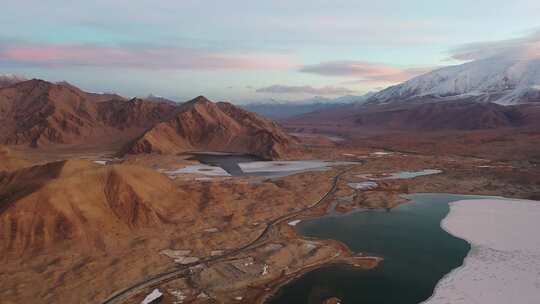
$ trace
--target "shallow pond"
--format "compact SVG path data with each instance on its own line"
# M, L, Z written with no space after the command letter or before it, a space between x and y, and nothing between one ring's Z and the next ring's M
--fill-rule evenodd
M467 199L475 199L483 197L443 194L417 194L408 196L412 202L400 206L390 211L371 211L357 212L345 215L330 215L320 218L301 222L296 227L302 235L319 238L339 240L348 245L353 251L382 256L385 260L375 269L367 271L361 271L345 265L330 266L315 270L282 287L268 303L319 303L328 298L337 297L345 303L410 304L420 303L431 296L438 281L453 269L459 267L470 249L470 245L465 241L452 236L441 229L440 222L449 212L449 202Z

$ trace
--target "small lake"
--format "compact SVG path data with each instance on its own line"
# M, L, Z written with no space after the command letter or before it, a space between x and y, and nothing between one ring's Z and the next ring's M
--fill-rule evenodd
M296 227L301 234L310 237L339 240L347 245L352 251L381 256L385 259L377 268L367 271L358 270L346 265L328 266L308 273L281 288L269 302L274 304L279 303L315 303L319 304L326 299L334 297L341 299L342 303L375 304L416 304L428 299L432 295L438 281L453 269L461 266L470 248L468 243L449 234L440 228L440 222L449 212L449 202L468 199L486 198L479 196L471 196L444 194L416 194L407 196L412 201L389 211L370 211L356 212L345 215L330 215L320 218L301 222Z

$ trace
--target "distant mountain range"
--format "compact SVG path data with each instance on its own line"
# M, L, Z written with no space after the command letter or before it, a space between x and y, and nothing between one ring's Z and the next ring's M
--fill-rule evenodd
M358 96L345 96L333 99L318 97L292 102L269 100L241 105L246 111L227 103L213 103L201 97L190 107L161 97L151 95L145 98L128 99L115 94L99 94L85 92L66 82L55 84L39 80L28 80L15 76L0 76L0 121L3 127L0 137L0 143L40 146L52 143L72 143L119 138L130 138L134 146L124 149L133 153L148 152L175 153L187 149L234 147L235 151L252 153L267 158L279 157L292 140L271 122L248 112L254 112L270 118L282 120L290 124L329 125L347 125L351 128L429 131L457 129L464 130L540 126L540 53L530 52L486 58L435 70L379 92ZM207 134L221 134L211 138L194 134L204 129Z
M336 98L329 98L318 96L312 98L296 101L285 101L271 100L261 101L239 105L249 111L251 111L273 119L284 119L299 115L316 111L320 111L337 107L353 103L359 104L365 102L374 93L370 93L362 96L348 95Z
M337 125L359 130L404 130L427 131L452 130L472 130L516 127L533 128L540 128L540 58L534 53L528 53L494 57L474 61L459 65L442 68L414 78L401 84L388 88L364 98L360 102L318 110L289 118L285 122L294 125Z

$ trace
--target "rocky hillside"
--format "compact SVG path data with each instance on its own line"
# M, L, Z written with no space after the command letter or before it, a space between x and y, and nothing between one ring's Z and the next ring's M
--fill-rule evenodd
M273 159L282 157L287 153L294 141L276 123L228 103L222 102L214 103L201 96L182 105L174 117L166 121L159 123L146 132L142 136L126 147L127 153L158 153L169 154L190 151L217 151L246 153L256 155L266 159Z
M85 161L64 161L31 167L8 173L0 173L0 252L6 255L22 255L40 252L61 246L75 246L81 248L98 249L109 246L114 246L118 236L132 233L148 227L154 228L169 224L173 224L196 211L196 207L167 177L152 170L139 167L121 165L111 166L102 166Z
M283 157L293 140L273 122L228 103L213 103L202 96L180 105L168 101L150 100L136 98L129 100L113 94L97 94L85 92L66 82L56 84L34 79L17 83L0 89L0 123L3 127L0 131L0 144L11 145L28 145L36 148L60 144L81 144L93 146L113 144L122 146L128 144L122 151L132 153L174 153L198 150L207 150L248 153L270 159Z
M106 97L93 94L88 94L69 85L61 84L55 84L40 80L30 80L0 89L0 121L3 127L0 131L0 143L14 145L30 145L34 147L56 144L94 143L117 140L128 135L135 136L154 124L166 118L175 107L169 104L132 100L128 101L120 99L100 101Z

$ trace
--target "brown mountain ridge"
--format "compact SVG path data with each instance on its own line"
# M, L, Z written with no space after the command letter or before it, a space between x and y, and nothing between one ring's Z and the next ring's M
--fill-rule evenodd
M85 92L68 83L52 83L42 80L34 79L27 81L23 81L0 89L0 123L3 127L0 131L0 144L9 145L25 145L37 148L59 145L84 145L104 146L108 145L123 146L122 153L157 153L164 154L203 150L245 153L256 155L266 159L280 158L287 154L294 140L283 131L273 122L225 102L214 103L201 96L183 104L135 98L128 100L113 94L98 94Z
M256 155L266 159L279 158L286 154L293 139L289 136L274 122L225 102L214 103L202 96L201 96L181 105L176 115L168 120L157 124L147 131L139 138L126 147L128 153L164 153L169 154L190 151L215 151L238 152Z
M163 103L152 103L140 100L118 100L101 101L104 96L88 94L69 85L51 83L35 79L16 84L12 86L0 89L0 121L4 127L0 133L0 142L9 145L29 145L33 147L40 147L55 144L73 144L86 142L95 143L101 143L110 140L117 140L127 135L133 136L140 133L153 124L166 117L174 107Z

